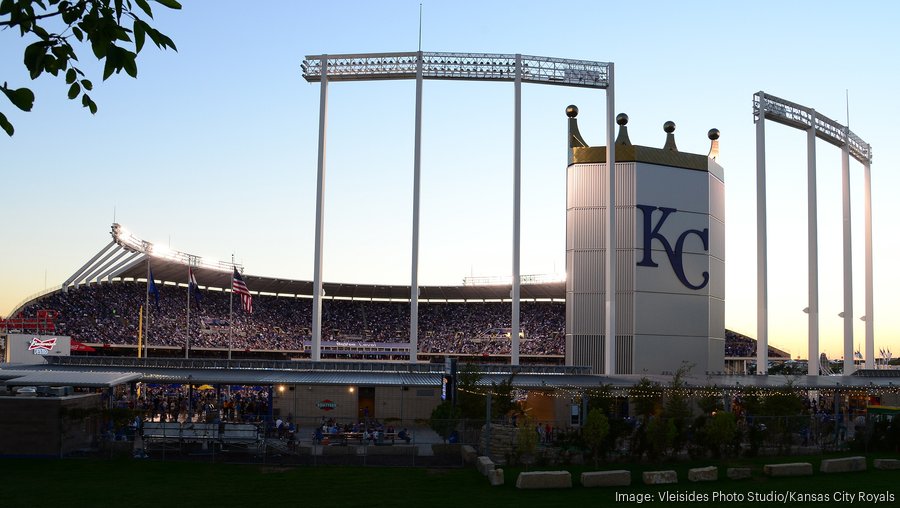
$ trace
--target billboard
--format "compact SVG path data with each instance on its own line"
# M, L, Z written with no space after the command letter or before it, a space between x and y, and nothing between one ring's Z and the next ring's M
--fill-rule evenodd
M46 356L69 356L71 352L71 340L70 336L52 335L22 334L8 334L6 338L6 350L5 361L15 364L34 364L43 363Z

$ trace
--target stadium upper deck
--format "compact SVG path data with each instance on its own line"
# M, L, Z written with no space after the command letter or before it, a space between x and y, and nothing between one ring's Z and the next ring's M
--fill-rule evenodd
M122 280L147 280L147 259L151 260L155 279L187 286L187 265L192 266L201 287L212 289L230 288L231 282L232 264L159 246L138 238L119 224L113 224L111 229L112 241L62 284L62 288L103 281ZM447 286L420 286L420 301L496 301L510 298L511 283L501 284ZM384 285L326 282L323 285L326 298L409 301L410 285ZM253 294L295 297L312 297L312 281L294 280L243 273L243 278ZM565 281L530 283L528 278L523 277L522 300L565 300Z

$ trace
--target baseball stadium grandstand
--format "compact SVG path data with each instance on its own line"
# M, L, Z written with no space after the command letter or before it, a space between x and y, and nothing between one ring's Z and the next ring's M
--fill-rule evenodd
M242 276L253 298L253 313L245 312L239 303L232 303L230 288L232 265L203 263L201 257L164 249L155 249L114 223L111 242L58 289L20 305L3 325L4 331L39 332L46 328L86 345L90 354L135 356L141 327L146 347L152 356L185 356L215 358L231 352L235 358L291 360L311 357L312 282L251 275ZM422 287L418 313L418 360L427 361L452 356L474 361L509 362L510 341L509 281L490 284ZM323 310L322 357L328 359L406 360L410 358L408 286L391 286L326 283ZM521 328L521 358L526 363L562 364L565 356L565 282L535 280L522 285ZM725 357L754 358L755 340L728 330ZM188 266L200 285L195 291L188 285ZM770 347L770 358L790 358L787 353ZM152 269L155 282L148 290L147 271ZM145 321L141 323L140 308L149 303Z

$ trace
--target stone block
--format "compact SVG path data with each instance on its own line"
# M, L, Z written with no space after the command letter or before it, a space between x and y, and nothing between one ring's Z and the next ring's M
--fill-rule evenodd
M540 489L563 488L572 488L572 483L571 474L567 471L535 471L520 473L517 479L516 487L520 489Z
M462 458L465 464L474 464L477 457L477 452L472 446L468 445L462 445L461 450Z
M751 468L747 467L733 467L727 469L727 478L734 480L749 479L752 475Z
M643 472L642 476L644 484L650 485L669 484L678 483L677 474L674 470L665 470L663 471L651 471Z
M900 460L896 459L875 459L873 464L875 469L884 470L895 470L900 469Z
M483 475L487 476L490 471L496 469L494 464L489 457L485 456L481 456L476 458L476 470Z
M492 487L493 486L502 486L505 481L504 473L503 469L494 469L488 472L488 479Z
M867 465L865 457L859 456L851 457L832 459L823 459L820 466L820 472L825 473L839 473L860 471L864 471L867 469Z
M581 475L581 483L583 487L589 487L629 486L631 483L631 472L627 470L612 470L610 471L605 471L583 472Z
M689 481L693 482L718 481L718 468L714 466L708 466L710 467L696 468L689 469L688 476Z
M764 466L764 472L767 476L776 477L808 476L813 474L813 468L811 463L785 463L781 464L768 464Z

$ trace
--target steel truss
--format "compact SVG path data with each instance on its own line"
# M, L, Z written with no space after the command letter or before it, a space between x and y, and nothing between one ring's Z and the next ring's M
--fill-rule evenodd
M328 81L354 81L392 79L416 79L418 53L414 52L395 53L307 56L300 66L307 82L320 82L322 74L322 64L325 60ZM505 81L514 82L516 75L516 55L474 53L422 52L422 79ZM604 89L609 87L609 63L548 57L521 55L521 82Z

